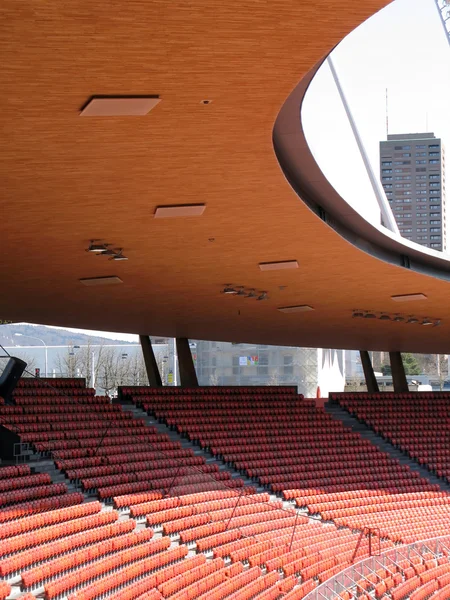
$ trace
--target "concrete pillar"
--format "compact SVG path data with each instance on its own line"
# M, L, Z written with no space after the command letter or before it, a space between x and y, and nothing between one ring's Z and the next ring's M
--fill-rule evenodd
M162 387L162 382L161 377L155 357L149 336L145 335L139 335L140 342L143 354L146 369L149 383L150 387Z
M176 344L181 387L198 387L198 381L188 339L186 338L176 338Z
M409 391L405 372L402 358L400 352L389 352L394 391L398 393L403 393Z
M379 393L379 388L378 383L375 376L372 363L368 351L360 350L360 356L365 378L367 389L369 393Z

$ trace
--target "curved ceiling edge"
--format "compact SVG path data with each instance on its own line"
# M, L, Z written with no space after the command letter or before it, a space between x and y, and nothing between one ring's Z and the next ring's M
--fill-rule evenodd
M323 60L308 73L291 93L280 110L273 129L273 145L280 166L286 178L301 200L331 228L350 243L362 251L388 263L443 280L450 281L450 259L426 254L418 248L412 248L399 240L393 239L369 223L340 196L323 174L308 146L301 121L301 107L310 83L323 62Z

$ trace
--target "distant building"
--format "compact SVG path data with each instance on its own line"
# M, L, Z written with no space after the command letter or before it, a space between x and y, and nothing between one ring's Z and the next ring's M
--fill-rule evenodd
M322 395L326 396L329 391L343 391L345 381L344 351L338 350L302 348L285 346L276 346L197 341L195 348L191 348L200 385L240 386L263 385L294 385L298 387L298 391L308 397L315 397L319 386Z
M381 181L402 236L417 243L435 250L447 251L446 207L445 198L445 161L444 150L441 140L431 133L388 135L387 141L380 141L380 173Z

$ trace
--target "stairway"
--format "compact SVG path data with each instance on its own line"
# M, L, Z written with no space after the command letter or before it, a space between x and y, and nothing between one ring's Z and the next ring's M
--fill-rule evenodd
M419 464L405 453L377 434L368 426L362 423L337 403L328 401L324 406L326 412L333 418L342 422L345 426L350 428L389 455L400 463L408 466L411 470L419 473L423 478L428 480L431 484L438 484L441 490L450 493L450 485L434 475L427 469Z

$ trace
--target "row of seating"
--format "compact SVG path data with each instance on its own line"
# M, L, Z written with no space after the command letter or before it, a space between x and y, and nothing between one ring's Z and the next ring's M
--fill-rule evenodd
M60 401L64 402L67 398L76 397L77 399L87 397L91 397L95 396L95 390L91 388L70 387L66 388L62 391L58 389L48 386L44 387L37 387L27 388L19 387L15 388L13 396L15 401L20 401L25 402L26 398L33 396L38 402L41 397L48 398L55 398L55 402ZM109 396L98 396L100 402L110 402Z
M39 389L54 388L82 388L86 389L86 382L85 378L31 378L23 377L25 378L20 378L17 384L16 390L22 388L35 388Z
M253 386L249 387L233 386L204 386L192 388L184 387L171 387L153 388L146 386L119 386L118 391L119 397L123 397L143 395L168 396L175 397L187 395L201 396L205 395L222 396L231 396L235 395L240 396L247 394L256 395L260 394L277 396L280 394L297 395L297 388L294 386Z
M448 393L435 393L431 398L428 394L411 395L407 398L396 396L388 400L382 396L374 401L374 395L364 394L357 396L351 396L335 394L332 399L339 403L358 419L369 426L380 435L438 476L450 482L450 446L448 442L448 433L450 425L450 405Z

